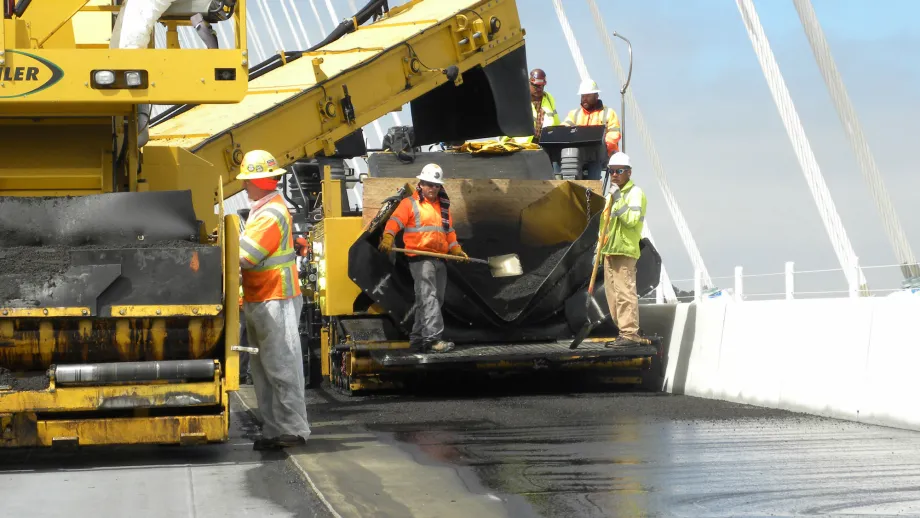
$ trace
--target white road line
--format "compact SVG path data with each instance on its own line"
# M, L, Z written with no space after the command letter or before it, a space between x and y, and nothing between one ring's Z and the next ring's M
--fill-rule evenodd
M339 513L338 514L331 504L325 497L314 482L307 471L296 461L292 455L288 455L287 462L293 466L303 477L310 486L318 498L324 505L334 518L343 518ZM238 393L235 393L236 397L248 413L252 414L252 409L243 399Z

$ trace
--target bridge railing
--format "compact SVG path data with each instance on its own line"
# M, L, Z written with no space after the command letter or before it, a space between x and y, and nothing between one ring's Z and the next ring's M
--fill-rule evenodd
M749 273L741 266L736 266L732 275L712 277L712 286L704 286L702 272L697 272L694 278L672 280L678 302L703 302L716 299L737 302L764 300L783 300L831 298L885 297L895 295L920 295L920 278L902 279L903 265L894 264L864 266L854 259L853 268L861 270L872 281L859 285L850 280L860 277L846 274L842 268L796 270L795 262L786 262L782 271ZM657 303L654 293L640 299L643 304Z

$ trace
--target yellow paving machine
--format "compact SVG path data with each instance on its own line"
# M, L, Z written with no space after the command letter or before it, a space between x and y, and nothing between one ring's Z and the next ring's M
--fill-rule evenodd
M257 64L248 59L246 0L5 0L0 28L0 318L0 447L130 444L194 444L227 440L230 392L238 389L239 270L237 214L224 214L222 201L242 190L235 177L246 151L265 149L290 168L284 193L313 243L313 255L301 268L306 301L302 329L310 371L347 390L382 386L415 369L557 365L561 363L620 368L633 376L653 362L655 350L612 354L592 345L592 336L575 350L568 349L579 302L602 201L597 183L554 180L544 151L532 150L487 159L456 154L459 160L480 160L472 177L438 156L454 179L449 183L467 248L474 250L494 228L491 212L523 242L567 249L536 291L512 308L496 306L494 294L461 282L466 270L452 270L447 311L462 360L428 359L404 353L406 317L411 315L405 267L375 251L382 222L428 156L406 162L404 153L370 153L371 177L363 180L342 166L344 159L369 156L360 128L411 102L413 133L406 150L423 144L532 133L523 29L513 0L413 0L392 9L385 0L371 0L310 50L279 53ZM192 26L206 48L181 48L177 30ZM145 1L158 5L154 19L136 20L129 7ZM218 46L211 23L232 23L233 41ZM363 205L355 209L346 188L364 180ZM156 22L166 27L166 46L157 48L150 32ZM650 246L646 278L657 278L658 256ZM168 108L151 118L154 105Z

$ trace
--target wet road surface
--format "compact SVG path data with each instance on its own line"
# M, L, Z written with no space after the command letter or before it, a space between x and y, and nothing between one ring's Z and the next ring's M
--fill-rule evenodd
M819 418L787 412L683 396L576 389L570 393L544 388L486 387L473 394L441 389L431 396L410 394L350 398L325 389L309 391L310 419L355 423L410 453L417 463L453 466L468 488L501 497L510 516L727 516L872 514L877 515L920 515L920 433Z
M237 405L232 405L231 436L229 443L190 448L172 447L109 447L87 448L72 453L43 450L0 450L0 516L25 517L161 518L166 517L327 517L329 513L286 460L287 454L280 452L254 452L250 438L256 423Z

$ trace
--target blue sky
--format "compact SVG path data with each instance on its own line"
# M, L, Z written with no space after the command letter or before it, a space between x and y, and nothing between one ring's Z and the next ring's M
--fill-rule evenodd
M609 30L617 30L632 40L635 59L632 88L646 120L670 182L712 276L731 276L734 266L743 265L746 273L782 272L784 261L795 261L798 270L837 268L838 264L733 0L597 0ZM920 39L920 2L904 0L811 0L906 232L920 255L920 182L914 150L920 130ZM850 238L862 265L889 265L896 262L874 205L871 201L791 0L755 0L755 5L820 166ZM562 112L577 107L578 73L567 48L551 0L517 0L520 15L527 32L528 66L547 70L549 86ZM649 200L649 222L672 279L691 279L693 271L651 170L647 153L636 136L627 145L636 168L633 178L646 189ZM603 91L601 98L619 111L618 83L605 55L584 0L564 0L563 4L591 74ZM796 280L801 289L845 289L842 273L802 275ZM900 279L895 268L866 271L873 288L894 287ZM319 26L308 0L295 0L313 43L321 39ZM748 291L782 291L781 278L747 282ZM333 26L324 0L314 0L326 32ZM341 20L350 12L348 0L329 0ZM268 0L279 25L287 26L278 0ZM259 20L255 0L250 0L250 12ZM384 128L394 123L391 117L380 121ZM624 61L626 47L616 40ZM730 285L730 279L720 279L717 284ZM634 122L627 116L627 132ZM365 131L374 140L372 127Z

